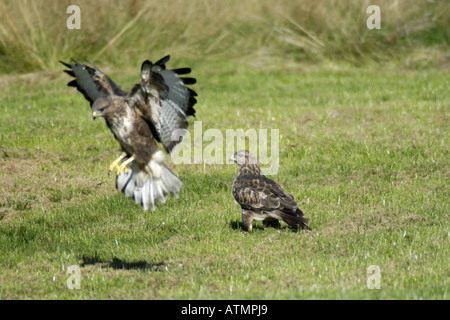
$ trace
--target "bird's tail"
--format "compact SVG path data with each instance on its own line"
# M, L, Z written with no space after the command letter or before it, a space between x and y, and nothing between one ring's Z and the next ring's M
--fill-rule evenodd
M133 198L136 204L141 204L144 210L147 211L150 207L152 211L156 210L157 199L160 203L165 203L167 199L167 193L171 194L178 199L182 183L180 179L163 163L157 163L155 168L155 163L149 165L152 169L153 174L151 174L132 163L128 167L128 172L121 172L116 178L116 188L126 195L125 196Z
M305 218L303 212L299 209L297 208L296 212L294 214L290 213L290 214L283 212L281 212L281 216L283 221L287 223L290 227L297 229L299 228L305 230L311 230L306 224L308 223L308 219Z

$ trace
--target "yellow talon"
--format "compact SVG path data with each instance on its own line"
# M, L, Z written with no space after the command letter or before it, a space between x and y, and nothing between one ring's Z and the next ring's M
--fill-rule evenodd
M133 155L132 157L131 157L125 161L119 166L117 166L117 170L116 175L118 175L122 173L124 171L126 174L128 171L127 165L133 161L134 159Z
M119 165L118 165L120 161L121 160L115 160L114 163L113 161L109 167L109 172L113 172L114 170L115 169L119 167Z
M112 162L110 166L109 167L109 173L113 172L114 170L115 169L119 167L119 164L121 160L127 156L127 155L124 151L121 156Z
M121 164L123 165L117 166L117 170L116 175L118 175L124 171L126 173L128 172L127 165Z

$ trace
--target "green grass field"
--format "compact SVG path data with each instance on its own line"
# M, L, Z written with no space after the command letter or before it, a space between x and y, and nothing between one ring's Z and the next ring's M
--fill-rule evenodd
M193 66L193 74L199 81L194 87L199 94L196 120L201 120L204 129L275 128L280 130L280 169L274 179L293 195L310 221L311 232L296 232L285 227L264 229L259 221L251 234L242 230L240 210L231 193L231 185L237 169L235 165L169 165L184 183L180 199L171 198L155 212L146 212L114 189L114 177L107 174L108 164L119 155L119 147L102 120L93 122L89 106L73 88L66 87L68 77L59 70L22 76L1 76L0 125L0 299L449 299L449 178L448 137L450 96L448 71L431 69L417 71L373 66L360 68L321 64L313 66L289 61L262 66L254 61L218 58L204 62L187 61L171 63L169 67ZM120 69L104 69L127 90L139 79L140 60L123 74ZM71 290L67 286L67 268L72 265L80 266L82 288ZM381 290L367 288L367 267L378 264L381 274ZM149 56L153 61L160 56Z
M69 30L66 23L70 1L0 1L0 299L449 299L450 252L449 193L449 110L450 104L449 5L447 1L379 0L381 29L369 30L366 25L368 1L340 0L234 0L148 1L77 1L81 11L81 30ZM198 83L192 87L198 92L197 117L191 120L190 132L194 137L194 120L202 122L202 130L217 129L225 135L227 129L279 129L279 171L272 178L294 197L310 222L311 232L297 232L285 227L264 229L257 221L251 234L243 230L240 210L230 191L237 168L235 164L175 164L166 156L169 167L185 182L179 200L171 198L155 212L146 212L114 189L114 176L108 176L108 166L120 153L120 148L101 118L94 122L88 104L76 90L65 85L70 80L57 60L90 59L128 91L140 78L139 72L143 59L157 60L167 54L173 55L168 68L191 67ZM79 266L81 278L80 289L68 289L69 266ZM368 267L379 266L380 289L368 289ZM224 161L232 154L222 153ZM203 151L210 145L204 140Z

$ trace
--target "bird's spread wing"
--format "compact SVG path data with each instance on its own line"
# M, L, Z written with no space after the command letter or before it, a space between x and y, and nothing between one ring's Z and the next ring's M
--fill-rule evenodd
M167 70L165 65L171 56L167 56L153 63L147 60L143 64L141 70L141 83L134 86L129 95L130 104L136 107L142 117L148 121L152 127L155 138L162 144L166 151L170 153L172 150L181 140L172 140L172 133L178 129L188 129L187 117L195 114L194 106L196 102L195 96L198 96L194 91L185 86L197 82L194 78L180 76L190 73L190 69L186 68Z
M85 98L89 101L91 106L96 99L110 95L118 95L122 96L126 95L126 92L119 88L110 78L94 65L87 61L86 60L87 65L79 63L73 60L71 64L61 61L60 62L71 70L63 70L68 74L76 79L69 82L68 86L74 87L83 94Z
M292 195L285 193L278 184L264 176L240 176L235 183L235 197L239 204L244 208L249 210L269 212L272 211L281 211L290 214L294 214L297 209L297 205Z

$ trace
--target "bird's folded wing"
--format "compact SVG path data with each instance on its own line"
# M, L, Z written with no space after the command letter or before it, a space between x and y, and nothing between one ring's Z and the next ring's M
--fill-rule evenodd
M273 181L263 176L259 177L237 179L235 186L236 190L237 200L240 204L252 209L258 209L264 211L285 210L289 212L296 210L296 204L294 199L291 195L287 194Z

